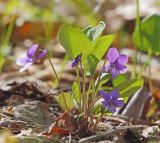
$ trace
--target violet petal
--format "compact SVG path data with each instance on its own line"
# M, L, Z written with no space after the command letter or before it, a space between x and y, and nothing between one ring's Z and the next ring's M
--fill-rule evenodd
M82 54L81 54L77 56L73 61L71 65L72 69L73 68L77 67L81 59Z
M72 68L76 67L78 65L78 61L74 60L71 65Z
M111 74L113 78L116 78L118 76L119 72L119 71L115 66L111 68L110 71Z
M109 104L105 101L100 102L102 103L104 107L108 109L110 112L115 113L116 112L116 108L112 105Z
M44 51L40 51L42 52L38 55L37 60L39 60L45 57L47 53L47 50L42 50Z
M110 63L114 63L117 59L119 57L119 53L117 49L115 48L110 48L108 52L108 59Z
M111 95L113 100L114 100L118 99L119 93L119 91L120 90L116 89L112 91Z
M124 105L124 101L122 100L115 100L113 103L115 107L120 107Z
M30 63L30 59L26 57L22 58L19 58L16 60L16 64L22 66L26 65L29 61Z
M127 72L127 67L125 68L120 70L120 73L123 74Z
M21 72L22 72L30 68L33 63L31 62L28 63L19 70Z
M32 45L28 50L27 53L27 57L32 58L35 56L36 50L37 50L39 45L38 44L34 44L36 45Z
M127 72L127 67L124 65L120 64L116 64L116 67L119 72L119 73L123 74Z
M104 66L103 71L104 72L105 72L109 71L110 67L110 64L108 64Z
M128 61L128 57L126 55L122 54L118 57L117 62L120 64L125 65Z
M110 94L109 94L102 90L100 90L99 93L100 94L102 95L103 99L107 101L111 100Z

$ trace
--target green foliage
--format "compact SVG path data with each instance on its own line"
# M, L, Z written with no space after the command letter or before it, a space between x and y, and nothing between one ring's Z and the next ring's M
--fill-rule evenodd
M143 80L141 79L137 79L127 80L127 77L123 75L119 75L116 79L112 78L110 73L105 73L100 75L101 78L96 81L92 80L95 78L95 73L98 63L99 63L113 41L114 39L114 35L100 36L105 28L105 24L101 21L97 26L93 27L94 26L90 26L84 29L83 31L78 28L73 27L70 25L66 24L60 27L59 34L59 40L69 57L69 58L73 60L77 55L82 54L82 67L77 66L76 68L77 74L77 79L78 80L73 83L72 88L73 95L72 97L69 93L65 94L65 98L67 102L67 106L69 106L69 110L73 105L73 100L75 100L79 108L80 112L85 113L85 109L86 111L88 107L88 111L92 114L97 113L106 113L104 109L101 104L94 108L95 107L91 107L87 106L90 104L92 106L95 104L96 97L99 90L111 91L115 89L119 89L121 97L126 101L127 101L129 96L133 95L143 84ZM88 90L86 90L85 82L85 78L87 77L86 73L90 75L91 80L89 84ZM64 99L62 95L59 99L61 105L64 110L65 108ZM113 85L114 86L106 86L106 83L110 81L112 81ZM82 83L78 74L80 74L84 75L83 79Z
M94 106L91 111L91 114L101 115L105 115L110 116L112 115L112 113L105 109L103 105L101 104L97 104L99 105Z
M73 98L71 94L67 93L63 93L62 95L62 93L58 96L58 100L60 107L61 105L62 109L66 111L67 110L66 107L64 99L65 98L68 109L72 109L73 107Z
M86 30L82 31L78 28L73 27L70 25L66 24L60 27L59 34L59 40L61 44L64 48L69 56L70 59L74 59L77 55L82 53L82 62L85 66L86 64L86 59L87 61L87 68L89 71L91 75L93 75L99 62L102 58L102 57L105 53L113 41L114 37L115 36L111 35L105 36L98 38L102 32L105 26L106 25L102 22L100 22L98 26L89 28L86 28ZM91 41L87 38L89 37L91 40ZM86 35L84 34L85 32L86 34Z
M11 34L12 34L15 22L16 17L15 13L16 15L17 8L19 5L20 1L18 0L13 0L9 2L8 3L4 11L3 12L2 19L1 17L0 30L1 30L0 35L0 44L1 42L0 49L0 71L1 71L3 66L5 62L8 57L8 53L10 46L10 42ZM5 24L4 26L5 20L8 18L10 18L10 22L8 26L7 25L7 29Z
M100 38L93 42L93 47L92 54L94 54L97 58L99 60L103 59L102 58L102 57L108 49L110 45L111 45L113 41L115 36L113 35L109 35L101 37Z
M91 74L92 75L93 75L95 71L98 64L102 58L105 53L106 52L113 41L114 39L114 35L107 35L109 36L104 36L99 38L92 43L93 49L92 47L92 51L90 55L89 54L87 58L88 62L88 68Z
M105 23L101 21L96 27L90 26L86 27L83 31L87 36L90 40L91 41L93 41L99 37L103 31L105 27Z
M146 19L141 23L140 28L138 28L136 27L133 37L134 38L134 42L137 48L143 51L148 51L146 52L152 53L158 55L160 54L160 39L159 41L160 33L160 24L159 26L160 20L160 16L158 15L153 15L151 16Z
M111 79L111 74L107 73L103 73L100 80L99 85L99 89L97 90L101 90L101 86L106 83Z
M127 101L129 97L130 96L134 94L139 88L143 86L143 79L130 79L132 80L125 81L120 84L114 88L119 89L121 97L125 100L123 101Z
M0 70L1 70L5 62L5 57L4 59L3 55L0 54Z
M89 75L94 75L94 73L99 61L95 55L91 53L91 54L87 56L87 62L88 60L87 68Z
M104 106L101 104L97 104L99 105L94 106L91 111L92 114L102 114L105 110Z
M126 81L127 79L126 75L124 75L120 74L119 76L118 74L118 77L113 79L112 82L114 87L115 87Z
M64 24L66 25L61 26L59 32L59 40L61 44L64 48L65 49L67 54L68 54L70 59L72 59L76 57L77 55L82 53L84 60L90 52L91 50L91 43L84 33L78 28L75 28L70 25Z

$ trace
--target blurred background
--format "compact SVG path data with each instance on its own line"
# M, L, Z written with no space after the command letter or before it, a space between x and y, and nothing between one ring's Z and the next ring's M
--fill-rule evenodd
M103 21L107 24L106 33L118 33L124 35L120 37L132 35L134 29L136 16L136 0L44 0L46 1L40 0L0 0L1 30L1 35L10 26L9 30L10 34L8 34L8 39L12 45L16 45L17 43L22 42L27 39L31 39L38 42L45 42L54 38L57 32L60 25L64 23L68 23L83 27L90 25L95 25L99 23L99 21ZM160 0L139 0L140 12L140 17L143 18L152 14L158 14L160 11ZM120 40L119 43L126 45L128 40L121 42Z

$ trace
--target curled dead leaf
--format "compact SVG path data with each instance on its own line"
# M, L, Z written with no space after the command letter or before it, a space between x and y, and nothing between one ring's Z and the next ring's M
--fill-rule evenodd
M75 129L75 127L73 123L71 115L67 112L64 113L58 118L57 119L54 123L50 125L49 130L42 133L43 135L50 136L66 136L72 133Z

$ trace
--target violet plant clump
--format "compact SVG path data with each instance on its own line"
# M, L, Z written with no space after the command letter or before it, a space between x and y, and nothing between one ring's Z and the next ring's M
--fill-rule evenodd
M101 36L105 26L104 22L100 22L97 26L90 26L82 30L81 30L70 25L66 24L61 27L59 31L59 40L61 44L66 51L69 58L72 62L71 67L75 69L77 77L75 81L72 86L72 92L69 96L76 102L76 106L71 108L78 107L80 113L84 113L84 117L90 117L93 112L92 111L98 102L100 98L103 98L104 100L101 105L105 107L105 109L112 113L116 112L116 109L123 106L129 96L135 93L143 84L142 79L127 79L125 74L127 71L127 65L128 59L127 55L122 54L118 52L117 48L109 48L113 41L114 35ZM100 74L97 77L96 70L98 65L102 59L107 51L107 55L104 61ZM109 81L114 83L117 82L117 84L113 84L106 86L105 84ZM119 79L120 74L125 77L126 81ZM87 79L89 81L87 84Z
M68 101L67 103L74 102L72 109L73 108L78 108L80 113L84 113L83 114L86 119L92 115L92 110L96 107L98 102L100 98L103 98L104 100L101 105L107 110L112 113L116 112L116 109L122 107L125 103L130 95L132 95L143 85L143 81L140 79L127 79L127 76L125 74L127 71L127 65L128 59L127 55L122 54L118 52L117 48L109 48L112 43L114 39L114 35L110 35L102 36L101 35L105 27L105 22L101 22L96 26L91 26L87 27L82 30L67 24L61 26L58 34L60 43L66 51L66 53L72 62L71 67L75 69L77 77L72 86L72 93L70 93L66 96L70 96L73 100ZM105 59L99 75L97 77L96 71L98 65L101 61L107 51L107 55ZM109 81L118 84L111 84L107 86L105 85ZM125 81L118 78L123 74ZM60 99L59 102L63 102Z
M82 30L79 29L67 24L61 26L58 34L60 43L66 51L66 53L71 61L71 68L76 71L76 78L72 85L72 92L64 92L61 85L60 81L53 64L51 60L48 55L46 50L42 50L37 53L38 49L38 45L33 45L27 52L26 58L17 59L17 64L22 66L21 71L28 69L31 65L47 55L47 57L52 68L55 76L58 82L60 93L58 96L58 101L63 110L70 112L74 109L78 110L79 116L83 116L83 120L88 126L89 122L94 123L89 121L93 119L92 117L96 112L100 110L98 108L101 104L101 108L105 109L106 112L100 112L101 115L107 112L115 113L117 109L123 106L127 100L129 96L134 94L143 84L143 81L140 79L128 79L125 75L127 68L126 64L128 61L128 55L120 54L116 48L108 48L112 43L114 39L114 35L101 36L101 35L106 25L101 21L96 27L91 26ZM98 76L96 72L98 64L102 61L103 57L108 50L107 55L103 62L103 65L100 72ZM119 80L119 77L122 73L125 77L125 81L121 81L121 77ZM100 103L100 99L104 100ZM112 84L105 84L108 82Z

